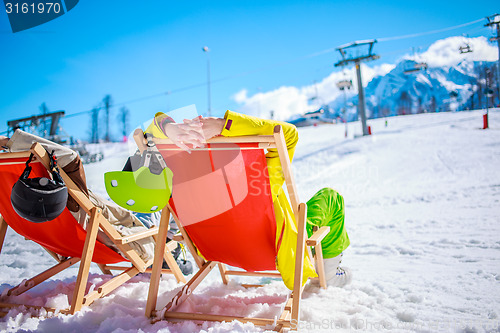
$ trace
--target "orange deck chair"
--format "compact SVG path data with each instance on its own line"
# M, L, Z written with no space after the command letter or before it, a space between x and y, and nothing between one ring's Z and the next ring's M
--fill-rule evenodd
M181 236L175 239L185 242L200 269L165 307L164 319L183 319L201 321L229 321L236 320L262 325L272 325L276 322L275 330L279 331L290 327L292 322L299 320L299 306L302 290L302 277L304 256L307 245L315 247L317 270L321 286L326 288L322 257L321 240L329 231L329 227L319 228L310 239L306 239L305 223L306 205L298 200L286 145L280 126L276 126L273 136L214 137L206 147L192 150L190 154L179 149L168 139L154 139L173 175L172 199L162 212L162 220L154 261L145 316L159 315L160 311L155 311L156 307L161 265L161 255L164 251L162 241L166 236L168 218L163 218L172 214L181 232ZM276 270L275 260L277 253L275 242L276 236L276 224L265 155L266 148L277 148L289 196L298 226L298 233L293 292L287 300L283 312L278 320L266 318L249 318L210 314L184 313L174 311L194 290L217 264L223 281L227 285L229 275L240 275L270 277L282 277ZM138 129L133 137L141 150L146 149L143 133ZM224 264L237 267L245 270L229 270Z
M91 303L95 300L106 295L139 273L152 270L147 268L152 264L152 259L147 262L141 259L137 252L130 247L129 243L136 240L151 236L157 239L158 227L154 227L146 231L128 236L122 238L107 219L103 217L99 208L94 206L88 198L75 184L64 171L59 170L68 188L68 192L91 217L85 231L66 208L61 215L54 220L42 223L35 223L22 219L13 209L10 202L10 196L12 187L23 171L27 160L32 151L36 159L31 163L32 169L31 177L50 177L47 171L49 167L49 157L45 150L39 143L34 143L30 151L15 153L0 153L0 215L0 253L2 248L8 226L22 236L39 244L57 261L56 265L32 278L7 291L0 301L0 314L5 315L10 308L22 305L28 308L40 309L41 307L15 303L15 296L23 293L65 269L81 261L74 291L69 309L60 310L61 313L72 314ZM109 274L114 270L122 272L85 295L91 261L96 262L103 273ZM161 270L174 274L178 282L186 282L170 251L177 246L176 242L169 242L164 248L163 258L167 261L172 270ZM97 233L100 228L128 258L126 259L97 240ZM112 264L129 261L132 265L113 266ZM55 312L55 309L43 307L50 312Z

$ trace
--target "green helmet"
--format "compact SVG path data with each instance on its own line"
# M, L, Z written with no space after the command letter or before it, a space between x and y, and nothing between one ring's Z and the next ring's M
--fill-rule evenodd
M166 165L159 152L145 151L141 159L141 166L128 171L114 171L105 173L104 176L106 190L111 199L117 204L122 207L136 212L145 213L152 213L163 209L168 202L171 196L172 183L173 173ZM162 166L158 168L158 162Z

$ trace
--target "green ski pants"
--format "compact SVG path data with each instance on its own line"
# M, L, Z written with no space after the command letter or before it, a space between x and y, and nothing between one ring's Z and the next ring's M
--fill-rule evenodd
M316 193L307 203L307 222L306 226L309 237L312 235L314 226L320 227L325 226L330 226L330 231L325 238L321 242L324 258L332 258L337 256L349 246L350 241L344 226L344 198L337 192L330 188L323 188Z

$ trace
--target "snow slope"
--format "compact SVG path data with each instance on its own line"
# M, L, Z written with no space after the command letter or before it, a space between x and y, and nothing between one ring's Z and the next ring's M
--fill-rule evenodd
M388 118L388 126L384 127L384 119L369 121L375 135L370 137L352 138L361 131L359 123L349 123L349 138L344 138L345 125L327 125L299 129L300 139L294 162L294 169L300 196L303 202L323 186L335 187L345 196L346 222L352 245L345 253L343 264L351 268L354 274L354 281L348 287L323 290L307 286L302 303L300 330L306 332L355 331L431 332L500 332L500 179L500 112L490 112L490 130L481 130L482 112L470 112L425 114ZM135 278L113 293L73 316L32 318L18 310L13 310L0 321L0 332L38 331L43 332L198 332L253 332L262 330L250 324L230 323L212 323L199 326L189 322L178 323L158 322L152 325L143 315L149 279L147 274ZM286 289L280 281L266 280L266 287L246 290L233 282L227 287L222 286L218 273L214 271L184 306L182 310L226 314L274 316L279 313ZM50 256L9 230L0 259L0 292L20 281L45 269L53 262ZM22 297L36 304L63 307L67 301L61 293L72 289L77 270L75 266L54 279L35 288ZM124 145L121 149L108 150L102 162L86 166L90 187L103 194L102 173L106 170L120 168L127 153ZM160 286L159 304L164 305L169 297L179 286L172 277L164 277ZM106 279L92 265L93 283Z

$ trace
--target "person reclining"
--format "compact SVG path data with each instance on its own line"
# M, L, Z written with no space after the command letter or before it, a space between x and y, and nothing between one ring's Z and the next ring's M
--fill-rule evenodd
M48 140L18 129L14 133L11 138L0 136L0 145L3 149L13 152L28 151L34 142L38 142L49 152L54 152L57 157L59 166L63 169L78 187L90 200L93 204L101 209L103 215L114 227L121 236L126 236L145 231L153 225L159 225L160 213L150 214L136 214L119 206L112 202L101 197L87 188L85 175L82 163L78 154L69 148ZM137 251L139 255L144 261L148 261L154 257L154 249L155 245L153 237L148 237L143 239L129 243L132 248ZM71 196L68 196L67 207L74 217L85 230L91 217L85 211ZM179 246L173 252L174 257L177 261L184 275L192 274L192 266L190 262L179 258L181 248ZM98 240L124 257L125 257L104 232L99 229L98 236ZM169 232L170 240L174 233Z
M250 135L273 135L275 125L280 125L283 131L289 156L292 160L298 140L298 131L294 125L284 122L263 119L241 114L228 110L223 118L207 117L198 117L191 120L185 119L183 123L175 123L172 118L163 113L157 113L153 121L145 131L158 138L168 138L185 151L204 146L207 140L219 135L228 137ZM325 270L328 285L335 286L343 286L351 281L351 270L339 266L345 249L349 246L350 242L344 224L344 201L342 195L330 188L322 188L307 203L307 230L310 237L314 227L329 226L330 232L322 242ZM294 258L295 252L294 246L297 235L294 216L290 205L283 189L284 177L282 172L278 154L276 149L268 149L266 157L277 226L276 237L276 244L280 244L277 256L276 265L282 276L285 284L291 289L293 285ZM315 276L314 268L307 257L304 266L304 278Z

